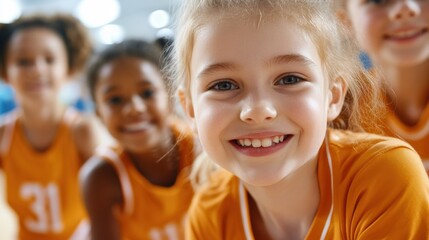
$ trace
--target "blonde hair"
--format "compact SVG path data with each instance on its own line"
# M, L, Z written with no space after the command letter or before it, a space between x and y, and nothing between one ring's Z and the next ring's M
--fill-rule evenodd
M377 132L378 126L371 126L383 108L380 100L380 87L378 81L363 69L358 57L359 51L357 45L352 38L346 38L346 31L337 19L334 13L334 1L314 0L186 0L181 6L177 23L175 45L171 57L172 61L169 70L175 89L183 88L186 95L190 97L190 83L191 79L190 64L193 52L192 52L196 34L200 27L217 17L230 17L230 19L257 17L261 21L272 19L282 19L293 22L301 28L303 33L307 35L315 45L322 62L325 74L330 81L340 77L347 83L348 88L343 109L339 116L333 121L327 124L332 128L359 131L366 130ZM202 170L201 164L197 164Z

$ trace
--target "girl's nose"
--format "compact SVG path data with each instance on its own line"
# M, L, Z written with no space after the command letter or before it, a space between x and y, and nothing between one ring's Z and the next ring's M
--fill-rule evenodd
M394 20L402 20L415 17L420 14L421 10L421 8L418 2L414 0L400 0L402 1L397 1L392 8L390 12L390 18Z
M131 113L140 113L146 111L147 109L146 103L144 101L141 97L137 95L133 95L128 105L128 112Z
M27 67L30 69L33 74L39 75L43 75L47 70L47 63L42 59L36 59L32 61L28 63L27 62Z
M249 99L244 105L242 108L240 115L240 119L245 122L250 124L261 123L272 120L276 118L278 113L272 102L268 99Z

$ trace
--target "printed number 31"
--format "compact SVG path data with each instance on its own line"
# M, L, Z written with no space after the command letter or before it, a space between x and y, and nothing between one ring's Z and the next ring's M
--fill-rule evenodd
M25 219L25 224L28 229L34 232L41 233L46 233L50 232L57 233L61 231L63 227L61 220L60 207L58 188L56 185L51 183L46 186L36 183L26 183L21 188L21 197L24 199L34 199L34 200L30 207L37 219Z

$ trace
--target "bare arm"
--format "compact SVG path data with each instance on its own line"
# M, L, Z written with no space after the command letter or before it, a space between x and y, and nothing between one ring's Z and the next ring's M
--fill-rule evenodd
M91 225L91 240L117 240L121 239L121 235L118 221L115 216L115 212L122 204L122 194L119 179L114 167L104 160L98 157L94 157L85 163L85 164L80 173L80 181L82 194L84 199L84 203L90 219Z

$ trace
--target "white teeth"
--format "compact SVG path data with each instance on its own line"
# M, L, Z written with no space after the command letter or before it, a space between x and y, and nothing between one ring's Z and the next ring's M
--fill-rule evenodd
M145 122L143 123L130 124L125 126L124 125L124 129L127 131L135 131L144 130L148 128L149 127L149 123Z
M271 138L257 139L241 139L237 140L237 142L240 146L247 147L252 147L256 148L263 147L269 147L275 144L277 144L283 142L284 138L284 136L282 135L280 136L276 136Z
M262 146L265 147L270 147L272 144L272 140L270 138L266 138L262 140Z
M392 35L395 37L403 38L406 37L411 37L419 33L420 31L413 30L410 30L406 31L398 32Z
M278 136L275 136L273 139L274 144L275 143L279 143L279 141L280 141Z
M252 147L261 147L262 145L262 144L261 140L257 139L253 139L255 140L252 140Z

